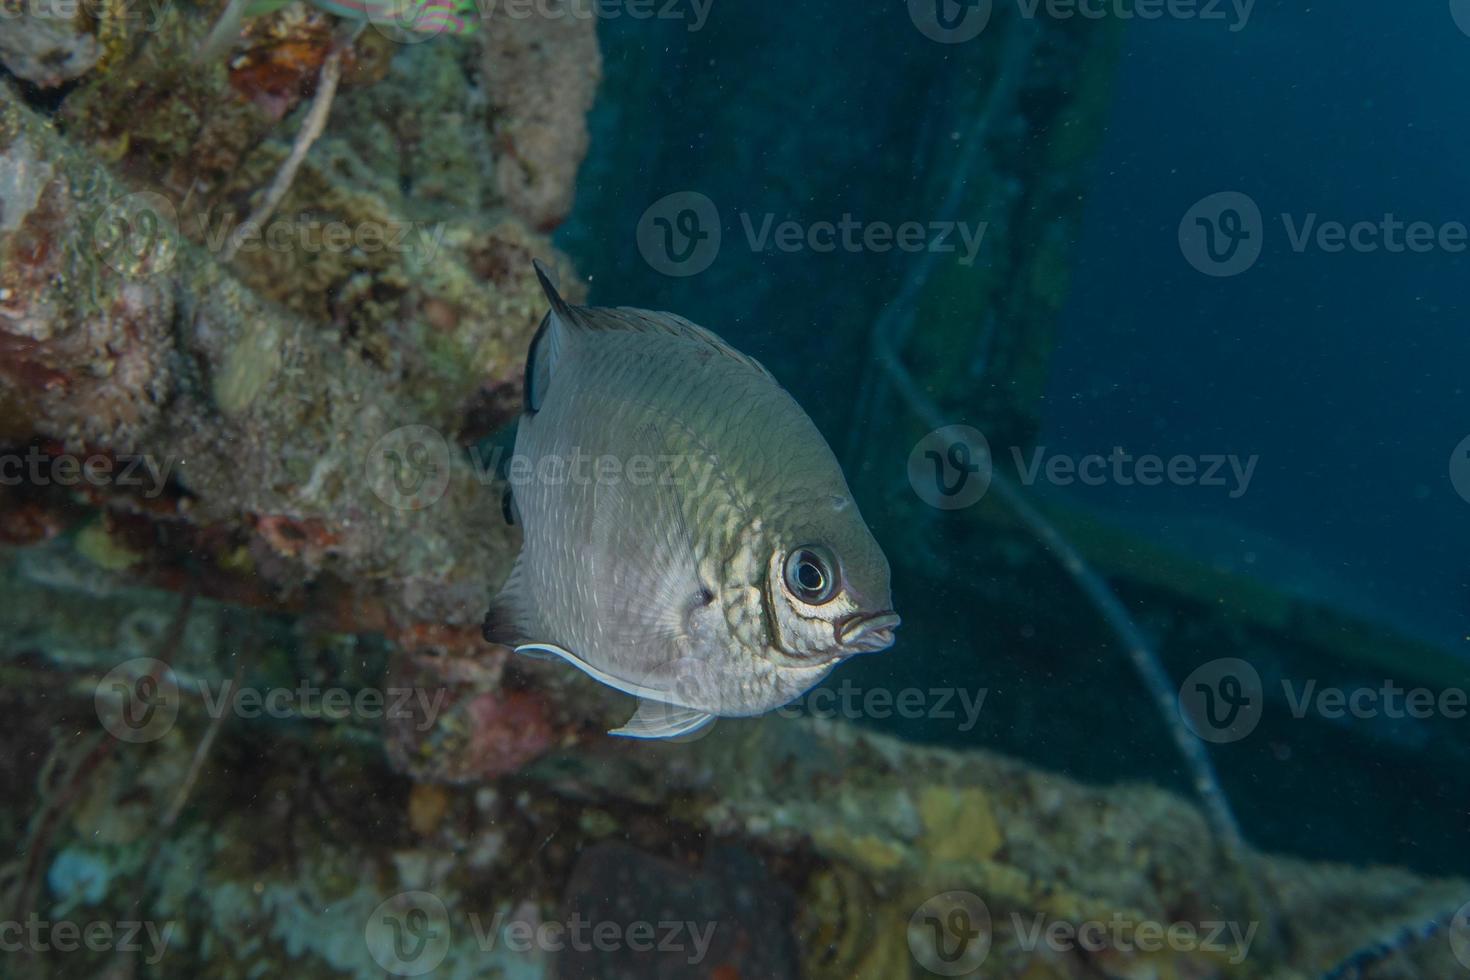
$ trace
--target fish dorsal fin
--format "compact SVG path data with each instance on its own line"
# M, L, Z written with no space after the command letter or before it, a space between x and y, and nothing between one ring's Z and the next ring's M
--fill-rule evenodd
M774 381L768 370L756 359L737 350L711 331L675 314L625 307L608 308L586 307L574 309L573 314L577 326L592 330L617 331L665 335L696 343L723 357L729 358L757 374Z
M566 321L570 318L572 307L560 296L556 274L544 263L538 259L533 259L533 266L539 282L547 299L551 306L552 312Z
M531 342L525 369L524 410L530 415L539 410L566 342L568 332L574 331L660 334L695 343L775 383L775 379L759 361L735 349L711 331L675 314L625 307L610 308L573 306L561 297L553 272L538 259L533 261L533 267L551 309L542 322Z
M539 411L565 342L565 331L573 314L572 309L560 295L552 271L537 258L532 265L551 309L543 319L529 346L525 367L523 409L528 415Z

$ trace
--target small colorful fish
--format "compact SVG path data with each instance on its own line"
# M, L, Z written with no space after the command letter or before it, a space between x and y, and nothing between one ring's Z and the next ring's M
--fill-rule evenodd
M900 618L892 610L889 563L861 517L833 454L809 417L764 367L699 326L667 312L570 306L561 298L543 265L535 266L551 308L532 342L527 362L524 410L517 433L508 512L525 530L522 551L486 619L487 640L517 645L518 652L563 659L605 684L640 698L638 711L615 735L662 739L697 732L719 716L755 716L788 703L815 685L846 657L889 647ZM591 460L577 477L577 459Z

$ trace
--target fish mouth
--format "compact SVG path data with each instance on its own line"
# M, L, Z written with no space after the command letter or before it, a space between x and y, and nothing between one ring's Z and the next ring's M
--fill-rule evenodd
M836 640L844 653L859 653L876 652L891 646L894 641L893 632L902 621L892 610L880 613L850 617L835 628Z

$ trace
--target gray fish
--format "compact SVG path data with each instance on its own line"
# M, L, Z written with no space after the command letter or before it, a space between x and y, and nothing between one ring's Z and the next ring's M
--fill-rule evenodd
M603 683L641 699L638 711L615 735L660 739L697 732L719 716L754 716L787 704L815 685L846 657L890 647L899 618L891 607L889 563L862 519L834 456L811 420L763 366L699 326L668 312L569 306L538 261L535 266L551 307L527 353L525 401L510 469L508 510L525 531L521 553L485 620L486 639L516 645L518 652L564 659Z

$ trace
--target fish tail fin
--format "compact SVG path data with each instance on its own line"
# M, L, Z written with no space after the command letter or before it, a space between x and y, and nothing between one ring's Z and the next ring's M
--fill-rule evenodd
M518 559L503 587L491 602L482 624L482 634L487 643L515 647L528 641L530 637L521 597L523 593L520 559Z

